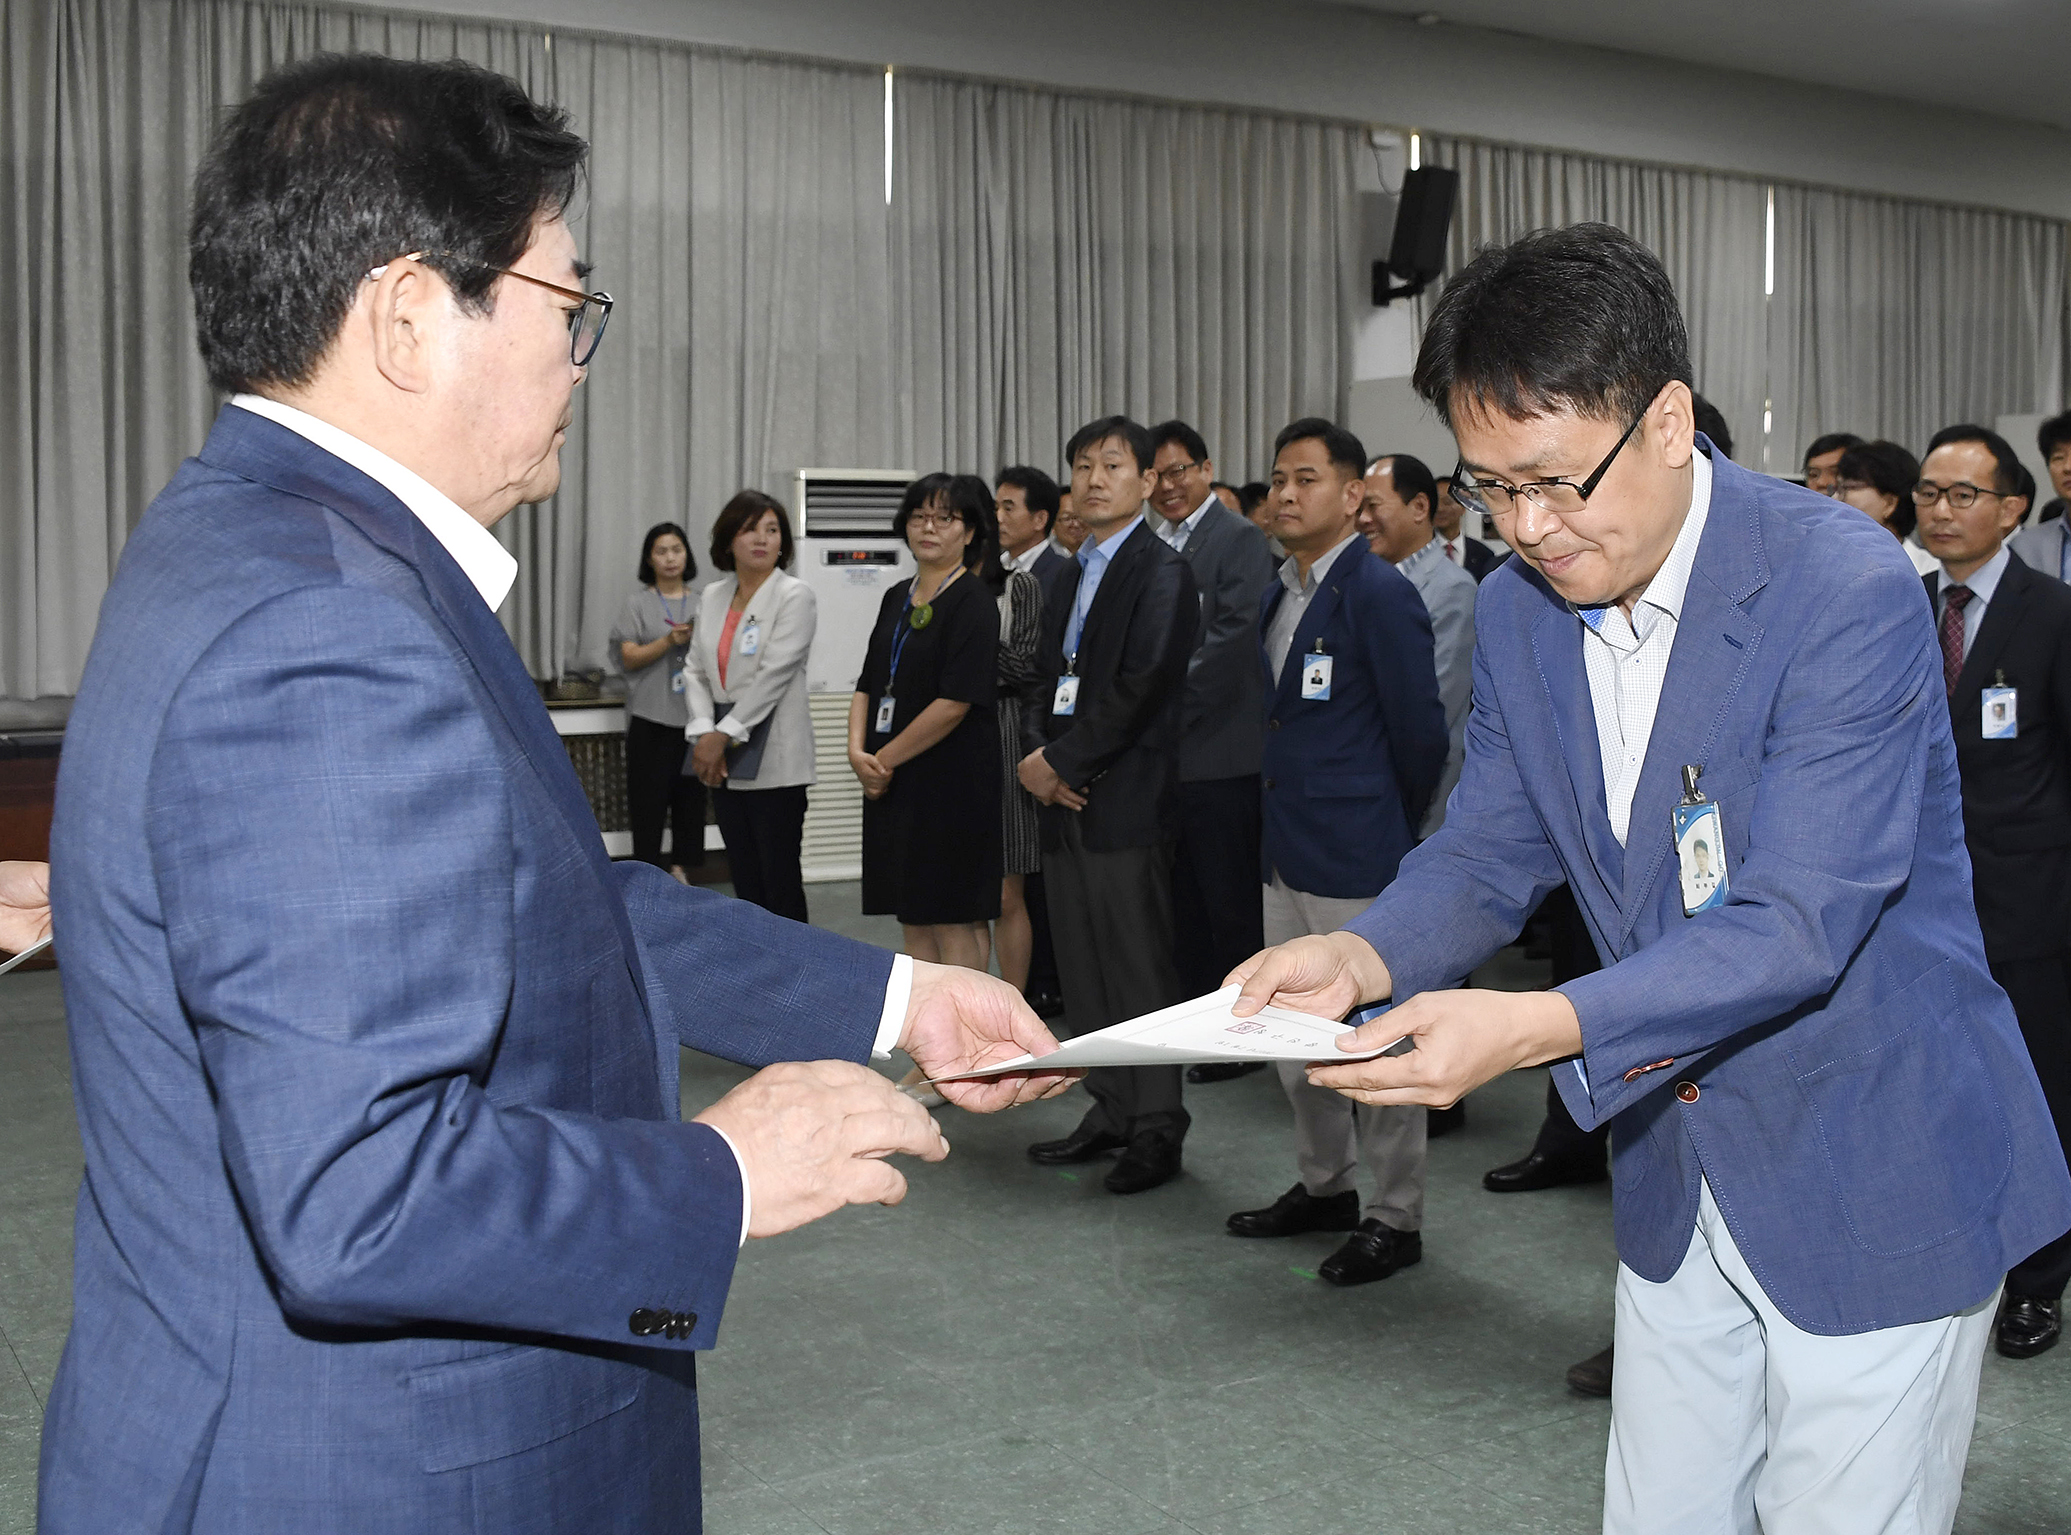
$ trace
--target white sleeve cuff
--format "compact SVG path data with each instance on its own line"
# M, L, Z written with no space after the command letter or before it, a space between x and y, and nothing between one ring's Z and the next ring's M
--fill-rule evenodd
M1593 1104L1593 1096L1582 1058L1578 1056L1571 1061L1586 1100Z
M715 1125L707 1125L719 1134L736 1160L741 1192L741 1221L739 1244L744 1246L749 1233L752 1209L752 1198L745 1164L738 1147L726 1133Z
M742 725L736 715L731 714L718 722L715 728L728 735L737 742L745 744L751 737L751 728Z
M898 1044L902 1033L909 1005L913 974L913 961L909 955L895 955L886 987L884 1004L872 1050L873 1059L887 1059Z
M686 739L694 743L702 735L711 731L715 728L712 720L707 715L689 720L685 730Z

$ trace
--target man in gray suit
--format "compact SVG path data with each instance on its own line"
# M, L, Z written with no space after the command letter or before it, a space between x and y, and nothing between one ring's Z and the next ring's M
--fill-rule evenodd
M1374 554L1392 564L1414 584L1427 609L1433 629L1435 665L1448 734L1448 761L1418 835L1427 838L1443 824L1448 796L1460 775L1464 754L1464 731L1471 701L1476 581L1465 569L1449 560L1431 519L1439 495L1431 470L1420 460L1405 453L1378 457L1368 470L1357 526Z
M1201 597L1201 639L1189 662L1183 707L1180 758L1180 828L1174 867L1175 959L1183 990L1190 996L1217 989L1230 970L1263 947L1262 907L1258 874L1261 829L1260 772L1264 725L1261 677L1254 648L1261 599L1276 567L1264 537L1250 521L1230 510L1214 492L1214 467L1202 437L1184 421L1170 420L1152 429L1156 483L1151 499L1154 531L1187 560ZM1189 1081L1211 1081L1242 1074L1254 1067L1209 1066L1190 1069Z
M2045 461L2056 499L2041 509L2040 520L2017 533L2008 544L2026 566L2059 580L2071 581L2071 547L2067 547L2065 506L2071 503L2071 410L2045 421L2038 432L2038 448Z

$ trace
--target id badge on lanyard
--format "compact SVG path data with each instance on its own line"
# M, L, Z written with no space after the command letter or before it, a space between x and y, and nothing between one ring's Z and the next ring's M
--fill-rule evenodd
M1684 800L1672 808L1672 824L1685 917L1690 917L1725 904L1730 892L1720 807L1703 795L1696 785L1703 770L1702 765L1685 765L1682 769L1685 791Z
M1302 700L1325 701L1330 700L1333 671L1333 658L1322 650L1322 641L1319 636L1314 651L1301 658L1300 695Z
M1050 713L1055 714L1077 714L1079 706L1079 679L1073 672L1067 672L1057 679L1057 691L1050 695Z
M745 656L754 656L759 652L760 626L758 620L750 619L740 632L738 652Z
M2003 670L1995 672L1995 685L1982 689L1981 732L1984 740L2016 739L2018 735L2017 689L2007 685Z
M879 699L875 716L874 731L879 734L890 734L895 707L895 698L889 693Z

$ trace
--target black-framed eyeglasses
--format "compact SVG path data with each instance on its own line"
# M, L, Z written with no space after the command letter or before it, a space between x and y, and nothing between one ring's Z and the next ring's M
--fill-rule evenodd
M1991 496L2003 499L2014 493L2003 493L1961 481L1945 486L1923 478L1912 487L1911 495L1915 505L1923 509L1932 507L1937 501L1945 496L1952 510L1966 510L1974 505L1979 496Z
M1169 464L1160 469L1154 471L1160 475L1179 475L1204 467L1206 461L1188 461L1174 464Z
M503 276L517 278L576 301L578 307L566 311L569 330L571 364L577 367L586 367L596 352L614 304L612 296L604 292L589 293L559 285L519 271L489 266L443 252L413 251L395 260L422 260L430 253ZM388 263L383 263L366 273L368 280L376 280L386 271Z
M1578 483L1562 477L1515 486L1499 479L1485 480L1470 476L1464 464L1457 466L1449 482L1455 499L1467 510L1490 516L1504 516L1514 509L1515 498L1522 494L1544 509L1563 515L1579 512L1647 415L1644 408L1591 474Z

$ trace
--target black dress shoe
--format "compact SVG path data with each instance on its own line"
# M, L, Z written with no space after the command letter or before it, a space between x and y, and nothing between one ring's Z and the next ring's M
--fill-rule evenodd
M1185 1081L1190 1084L1198 1085L1230 1080L1264 1070L1267 1062L1217 1062L1198 1064L1188 1067L1185 1073Z
M1586 1158L1556 1157L1535 1150L1524 1158L1485 1173L1482 1185L1490 1192L1530 1192L1568 1185L1598 1183L1608 1178L1608 1169L1602 1156L1594 1152Z
M1570 1367L1565 1376L1567 1385L1579 1394L1599 1398L1609 1398L1612 1394L1613 1367L1615 1344L1594 1356Z
M1108 1152L1122 1149L1129 1143L1125 1137L1092 1127L1083 1122L1068 1137L1032 1144L1027 1149L1027 1154L1032 1161L1045 1165L1059 1165L1080 1163L1092 1160Z
M1336 1286L1349 1286L1383 1279L1421 1259L1421 1232L1401 1232L1387 1226L1374 1217L1361 1222L1356 1232L1317 1269L1319 1277Z
M1049 991L1034 991L1026 994L1025 999L1031 1009L1040 1017L1047 1019L1059 1016L1064 1010L1064 999L1057 993Z
M1181 1137L1167 1130L1155 1129L1140 1132L1131 1137L1116 1164L1103 1181L1107 1190L1116 1194L1130 1194L1155 1188L1177 1175L1181 1169Z
M1267 1208L1236 1212L1226 1222L1229 1233L1248 1238L1275 1238L1312 1231L1347 1232L1358 1229L1359 1203L1356 1189L1320 1198L1310 1195L1299 1181Z
M2056 1345L2062 1333L2061 1302L2008 1293L1996 1323L1995 1345L1998 1353L2011 1359L2026 1359L2041 1354Z
M1464 1128L1466 1120L1464 1102L1459 1102L1445 1108L1427 1108L1427 1140L1441 1138Z

